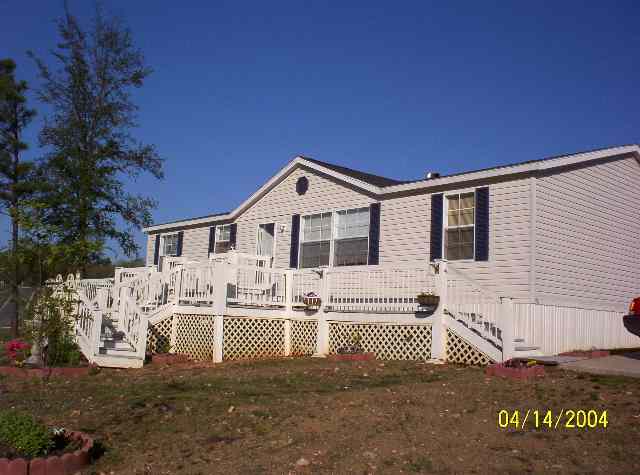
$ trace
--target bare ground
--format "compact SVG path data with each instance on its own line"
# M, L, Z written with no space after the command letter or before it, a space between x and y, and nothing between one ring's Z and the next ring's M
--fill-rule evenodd
M107 451L87 473L143 474L332 473L640 473L640 381L627 378L592 376L553 369L535 383L486 378L482 369L411 362L334 363L314 358L270 361L225 363L217 366L192 364L168 366L150 365L140 370L103 370L100 374L71 380L32 382L0 379L0 407L12 407L32 413L50 424L85 431L101 440ZM608 410L608 426L594 429L547 428L499 429L498 414L501 410L551 409L556 416L561 409Z

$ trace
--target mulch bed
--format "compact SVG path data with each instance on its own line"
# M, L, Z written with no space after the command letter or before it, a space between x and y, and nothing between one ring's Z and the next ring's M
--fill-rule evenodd
M367 353L362 353L340 354L336 354L328 355L327 358L330 361L371 361L376 359L375 353L371 352Z
M526 362L518 360L509 360L502 363L498 363L490 365L485 369L485 374L488 376L496 376L519 380L523 380L534 379L545 375L545 371L543 366L537 364L529 366Z

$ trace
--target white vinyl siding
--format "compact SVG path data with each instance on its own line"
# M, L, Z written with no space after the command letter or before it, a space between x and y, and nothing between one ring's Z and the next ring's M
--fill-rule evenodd
M531 253L531 223L530 182L528 178L521 178L506 181L482 184L489 187L489 261L484 262L468 261L461 261L450 263L487 288L504 296L509 296L520 301L528 301L530 297ZM382 201L381 206L380 241L380 265L425 265L429 258L431 202L429 193L395 198ZM443 191L445 195L463 192L467 190L451 188Z
M571 305L583 305L587 308L603 308L624 311L632 298L640 293L640 194L637 186L640 181L640 165L633 157L575 169L542 177L536 180L536 203L535 294L540 301Z
M269 222L276 222L276 249L274 266L288 268L290 259L291 225L291 218L293 214L305 215L321 213L330 210L360 208L367 207L376 200L339 181L311 170L299 168L295 170L237 218L237 247L240 252L255 253L257 235L256 230L259 224ZM296 182L301 175L307 177L309 181L309 190L303 195L298 195L296 191Z

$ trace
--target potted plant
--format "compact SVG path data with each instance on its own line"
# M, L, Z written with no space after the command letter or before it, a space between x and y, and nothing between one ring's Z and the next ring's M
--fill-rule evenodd
M314 292L309 292L303 295L303 302L307 310L317 310L320 308L321 302L320 296Z
M417 295L416 299L420 307L437 307L439 303L440 297L434 294L430 291L428 292L422 292Z

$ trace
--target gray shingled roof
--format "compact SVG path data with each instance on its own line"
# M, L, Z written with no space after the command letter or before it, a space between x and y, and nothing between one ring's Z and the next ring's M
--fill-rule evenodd
M304 159L335 171L375 186L382 187L390 186L400 184L405 182L397 180L368 173L333 164L307 157L301 156Z

